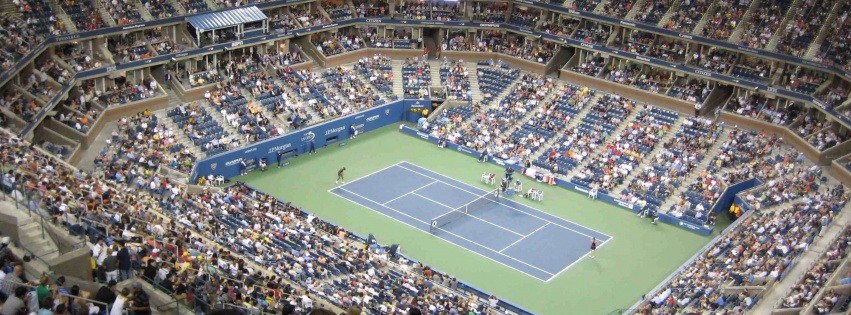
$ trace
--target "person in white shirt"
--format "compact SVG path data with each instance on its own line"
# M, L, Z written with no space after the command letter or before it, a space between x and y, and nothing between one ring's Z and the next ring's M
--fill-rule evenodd
M123 315L124 308L125 308L128 300L129 292L128 288L123 288L119 293L117 297L110 310L109 315Z

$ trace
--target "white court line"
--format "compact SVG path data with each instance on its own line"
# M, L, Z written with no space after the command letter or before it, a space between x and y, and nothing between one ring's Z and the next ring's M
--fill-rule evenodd
M561 274L566 271L570 268L577 263L581 261L590 254L590 250L584 255L576 260L554 275L549 279L543 282L548 283L552 280L556 278ZM615 237L611 237L605 241L598 246L597 249L601 248L607 243L613 239Z
M342 183L344 184L340 185L328 190L329 192L334 189L337 188L341 188L346 185L351 184L365 178L369 177L373 175L391 168L397 166L403 162L399 162L399 163L394 164L383 168L363 176L351 181L347 183Z
M517 235L523 237L527 236L511 230L504 227L500 225L496 224L475 216L466 213L460 212L468 216L478 220L494 226L512 233ZM457 208L454 208L436 201L427 197L414 193L412 194L430 201L447 208L452 209L452 210L434 218L437 218L449 213L456 211Z
M570 228L564 226L554 222L550 221L504 203L499 203L506 207L528 215L535 218L549 223L582 235L590 238L592 236ZM405 169L409 171L442 183L467 193L472 194L477 196L481 196L483 194L477 194L451 184L436 178L427 175L405 167L397 164L397 167ZM612 237L608 235L583 226L575 223L571 222L572 223L605 236ZM438 173L434 173L441 176L445 176ZM402 163L414 164L407 162L401 162ZM487 193L485 190L483 193ZM479 189L474 187L472 188Z
M510 244L499 251L501 253L505 250L514 245L518 243L527 237L537 232L550 224L549 222L544 225L533 231L527 235Z
M502 262L487 256L444 238L437 236L437 237L448 243L488 259L494 262L541 281L546 283L546 281L538 277L532 275L522 270L509 266ZM348 198L344 196L331 191L335 189L329 189L328 192L347 200L360 206L366 208L384 216L392 219L398 222L411 227L419 231L435 237L435 235L401 220L390 216L383 212L377 210ZM387 206L382 206L386 208L427 225L431 227L431 224L424 222L405 213ZM550 272L544 271L539 268L535 267L511 257L497 253L501 255L512 259L536 269L540 270L549 275L553 274ZM492 249L483 246L447 231L447 233L454 235L459 238L487 249L493 251ZM345 188L337 187L342 190L369 201L374 202L374 201L347 190Z
M410 194L414 194L417 191L431 185L435 183L437 183L437 181L433 181L433 182L427 184L414 190L413 190L391 200L381 204L381 205L385 205L393 201L397 200Z

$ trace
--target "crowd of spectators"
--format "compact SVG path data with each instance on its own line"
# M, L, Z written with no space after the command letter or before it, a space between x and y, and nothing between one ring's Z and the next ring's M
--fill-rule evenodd
M404 98L417 99L427 98L430 94L431 74L431 69L427 60L421 60L417 57L410 59L406 59L403 64L402 67Z
M326 56L332 56L340 54L346 52L346 48L341 44L341 39L336 37L330 37L330 36L323 39L318 38L320 37L314 37L313 42L316 46L316 49L321 53ZM345 40L345 38L342 39Z
M573 38L576 40L582 41L588 43L599 43L604 41L608 39L611 32L611 26L604 25L597 22L586 21L583 27L581 27L574 33Z
M518 25L522 27L534 27L540 18L541 14L540 10L532 8L522 7L515 7L512 11L509 17L508 23L511 24Z
M731 70L737 59L735 54L728 51L711 47L705 53L697 51L694 52L688 62L688 64L701 67L711 71L724 74Z
M578 27L580 25L581 21L577 19L569 17L559 18L558 22L551 23L547 20L544 21L542 25L542 30L547 33L562 37L570 37Z
M773 123L779 125L787 125L797 118L798 114L801 110L801 106L796 103L784 107L778 106L776 100L769 100L763 95L756 93L752 93L754 94L733 97L725 107L726 110L736 114Z
M281 33L299 28L301 27L295 23L295 19L289 14L276 14L269 17L269 27L279 33Z
M769 279L779 279L813 241L815 237L833 221L833 217L847 201L848 197L841 187L834 189L824 189L801 201L776 211L758 212L744 219L742 223L707 250L700 255L697 260L680 273L665 287L649 299L647 303L640 306L637 313L645 315L684 310L690 312L715 311L728 310L734 312L741 312L755 305L757 293L743 290L736 294L727 295L720 289L723 283L732 282L733 285L755 285Z
M359 72L366 79L380 92L384 93L387 97L392 99L394 97L392 88L394 84L391 60L390 56L380 54L376 54L371 57L366 57L359 59L357 63L353 66L355 71Z
M560 138L552 145L551 149L544 152L539 160L543 159L545 168L556 174L565 174L593 154L608 136L608 132L599 125L590 125L587 117L584 121L572 128L565 128ZM565 85L556 90L554 102L546 102L536 117L554 124L560 122L565 126L582 110L591 103L596 92L585 87L579 88L569 85Z
M797 92L807 94L814 94L821 84L828 80L828 76L826 73L807 70L802 71L798 72L791 71L789 74L785 83L787 89ZM827 93L828 99L834 101L832 93ZM824 90L832 92L832 89L828 89ZM838 98L841 99L842 95Z
M37 67L41 77L40 79L42 83L47 80L48 76L61 85L63 85L71 81L73 74L72 72L64 68L58 63L51 59L47 59L44 63L38 66Z
M839 299L840 295L832 289L825 293L821 300L817 301L813 300L816 296L827 287L835 284L827 283L827 280L836 273L837 269L842 266L841 262L848 256L848 238L851 237L851 229L847 228L843 232L838 235L836 239L832 241L827 249L809 269L799 283L794 286L783 300L779 309L803 307L814 302L815 309L820 314L827 314L837 305L841 303Z
M631 114L635 106L635 101L616 95L606 95L597 101L590 109L597 121L607 132L612 133L623 123L628 123L627 128L606 144L604 149L591 159L571 180L589 187L597 186L601 191L610 192L616 187L623 183L624 179L650 150L645 149L649 147L652 148L662 137L669 127L666 123L653 124L648 113L652 110L652 106L646 104L640 114L631 122L626 121L627 117Z
M341 66L327 69L322 76L330 83L340 91L343 96L344 94L357 110L371 108L380 104L380 96L360 78L354 70Z
M177 11L168 1L160 0L143 0L142 2L145 8L151 15L155 19L161 19L171 17L177 15Z
M810 43L815 39L828 16L834 3L830 1L816 0L801 1L801 5L792 8L794 14L788 22L785 30L781 30L781 35L777 44L777 51L786 54L801 57L806 53Z
M142 21L141 15L139 12L139 8L135 7L134 3L128 1L116 0L97 0L102 2L104 8L117 24L118 25L127 25Z
M175 133L170 129L154 115L147 110L117 121L117 130L113 132L105 147L99 153L94 162L96 168L106 170L124 177L134 177L138 175L150 175L161 165L186 173L190 173L196 158L188 149L178 143ZM123 168L124 172L119 171Z
M352 3L354 4L356 11L358 17L365 18L374 18L383 17L387 15L389 10L388 6L388 2L384 1L374 0L353 0Z
M1 100L0 101L0 106L7 109L25 121L31 122L35 116L42 108L42 104L33 99L30 98L16 89L10 89L5 91Z
M569 9L578 10L588 12L594 12L597 6L599 5L600 1L590 0L578 0L570 2L566 5Z
M329 22L324 17L318 10L311 11L305 8L306 9L299 9L291 10L292 14L301 26L305 28L325 24Z
M13 40L18 49L31 48L38 44L44 38L38 38L53 35L59 35L67 33L67 29L62 20L56 15L53 4L46 2L23 0L17 0L12 2L18 7L18 11L21 15L22 21L18 21L9 17L3 17L3 27L8 33L7 35Z
M683 85L678 85L672 86L668 93L668 95L678 98L693 104L702 103L709 95L712 91L715 83L699 78L691 78Z
M539 41L535 43L528 44L524 44L522 38L517 38L515 39L511 39L503 45L499 46L499 52L526 60L532 61L544 64L548 62L550 58L554 55L558 48L558 47L555 43Z
M601 53L597 52L587 52L584 59L581 63L576 66L572 67L572 71L590 76L596 77L602 72L608 61L607 57L603 57Z
M106 27L107 23L102 18L97 8L91 2L84 0L63 0L58 1L68 16L75 24L78 31L90 31Z
M841 84L839 85L835 85L825 89L821 92L815 95L815 97L823 102L827 106L832 108L840 105L844 103L848 98L850 91L845 85ZM845 115L851 118L851 115Z
M727 40L736 29L740 21L750 6L751 0L720 0L716 5L716 9L715 14L712 19L707 22L702 31L702 36L718 40Z
M835 146L840 143L844 142L847 137L838 133L834 130L828 129L820 131L813 136L809 141L817 150L822 151L826 150Z
M704 15L713 1L701 0L694 0L692 1L683 1L678 8L675 8L675 12L664 25L664 28L683 33L691 33Z
M838 12L841 12L834 21L833 27L829 27L825 36L819 48L819 52L816 56L817 60L823 63L840 67L848 71L851 67L851 50L848 49L851 45L851 19L849 19L848 4L846 3L844 7Z
M338 21L342 20L346 20L354 18L354 15L351 9L345 1L322 1L321 4L326 13L330 16L332 20Z
M71 107L59 108L57 114L53 117L60 122L78 131L83 134L87 134L91 127L97 119L100 113L96 108L92 107L89 102L81 104L76 103L76 100Z
M472 19L477 21L493 23L501 23L505 21L506 14L508 11L508 3L492 2L485 2L477 1L473 7L472 15Z
M92 86L91 87L94 92L94 96L92 100L106 107L138 101L163 95L156 81L149 79L143 79L142 82L136 82L122 77L114 81L115 85L106 88L102 91Z
M674 0L664 0L662 1L648 1L644 2L642 6L634 17L634 21L649 24L654 25L658 24L674 3Z
M469 80L469 72L463 60L444 60L439 69L440 73L441 83L446 90L447 99L462 101L472 101L472 92Z
M404 2L402 6L397 10L402 14L405 19L424 20L429 20L452 21L456 20L460 17L459 6L457 2L431 1L425 1L423 2L416 2L412 3L408 2Z
M782 2L764 1L760 1L757 8L750 18L750 22L746 24L738 43L739 45L751 48L760 49L765 48L768 44L777 29L778 30L786 12L787 6L781 6Z
M148 39L140 34L136 34L136 36L121 36L109 41L110 42L108 46L113 55L114 60L118 63L124 64L133 61L150 58L155 55L148 45Z
M602 13L607 16L619 19L623 18L630 12L633 7L635 1L631 0L616 0L605 2Z
M814 109L806 110L796 117L794 123L796 126L796 132L800 137L805 138L813 134L831 126L834 123L826 117L822 112Z
M176 45L173 39L169 35L165 34L164 35L160 29L152 29L148 30L145 30L145 36L148 42L159 55L163 55L182 52L185 48L181 44L180 46Z

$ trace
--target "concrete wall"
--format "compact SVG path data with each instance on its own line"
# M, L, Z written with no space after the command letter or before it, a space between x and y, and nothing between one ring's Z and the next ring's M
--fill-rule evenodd
M91 256L92 255L90 249L86 248L81 248L68 252L67 252L47 262L51 265L51 270L56 274L68 276L86 280L88 281L92 281Z
M18 218L14 216L8 215L0 212L0 231L2 231L2 237L9 236L13 240L20 243L20 238L18 232ZM4 204L0 204L0 206L5 206Z

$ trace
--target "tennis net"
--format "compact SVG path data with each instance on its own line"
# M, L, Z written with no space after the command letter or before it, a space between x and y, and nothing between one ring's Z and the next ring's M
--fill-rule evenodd
M499 203L497 193L496 195L497 190L494 190L487 193L466 204L440 216L435 218L431 222L431 230L433 231L442 227L462 217L469 215L478 210L488 208L490 205Z

